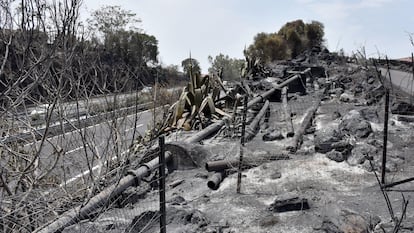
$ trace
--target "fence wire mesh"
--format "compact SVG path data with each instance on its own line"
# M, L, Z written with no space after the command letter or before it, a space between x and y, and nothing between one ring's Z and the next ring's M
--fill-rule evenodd
M402 140L398 141L397 146L391 146L384 143L383 150L384 154L381 166L382 164L381 184L392 187L400 182L402 184L412 182L408 179L405 183L400 181L406 179L404 178L398 177L398 174L394 168L395 166L394 156L402 152L401 157L405 159L407 155L404 150L400 151L399 147L406 147L410 146L413 135L412 130L408 130L414 121L414 73L414 63L409 67L404 66L405 69L401 69L395 70L393 66L381 69L382 74L384 79L384 83L393 84L386 86L389 97L388 110L386 106L386 100L382 105L384 116L388 118L386 123L387 127L384 126L384 140L387 138L392 137L397 133ZM400 169L401 172L409 174L413 174L414 168L408 165L410 160L407 160L407 166ZM384 114L386 110L389 114Z
M93 46L81 35L76 33L80 30L79 12L80 0L51 2L39 1L23 1L21 8L11 1L2 1L0 8L0 57L1 61L0 74L0 232L31 232L57 218L66 211L86 203L95 195L124 176L129 169L133 168L142 148L139 142L148 141L157 135L157 123L163 116L166 104L177 98L177 93L157 85L149 91L139 92L144 84L142 78L153 85L158 71L141 64L127 64L116 56L104 54L100 42ZM39 12L34 21L26 21L25 16L33 12ZM22 19L21 25L15 24L17 18ZM51 15L60 16L52 19Z
M217 154L208 165L210 169L211 180L218 184L210 186L218 190L222 185L225 189L228 185L234 186L234 193L237 189L239 164L241 150L243 150L243 154L241 170L241 193L246 194L255 195L260 194L273 195L278 192L272 184L277 178L277 174L273 174L272 177L268 177L267 166L273 166L282 160L289 159L290 148L296 143L302 143L297 141L293 135L289 134L292 129L297 132L301 125L307 112L320 100L320 96L315 93L310 93L306 96L301 93L288 93L286 98L287 104L283 103L282 98L268 103L264 101L258 104L247 111L246 130L245 135L242 135L243 115L243 105L237 108L237 112L233 120L226 124L225 128L221 130L219 135L205 143L208 148L213 147L221 148L220 152L214 151L218 149L211 149L211 154ZM245 137L245 145L241 146L240 137ZM216 178L217 174L220 174L219 182ZM227 145L225 148L222 147L223 143ZM257 124L255 122L260 118ZM221 170L224 166L225 170Z

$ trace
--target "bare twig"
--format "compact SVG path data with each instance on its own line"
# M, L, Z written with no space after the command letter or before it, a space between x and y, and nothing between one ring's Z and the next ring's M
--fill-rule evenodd
M377 180L378 184L386 202L389 213L392 220L395 221L395 217L393 209L388 195L386 191L383 187L381 183L380 179L377 174L375 170L375 168L370 158L368 158L368 160L370 164L372 170Z
M401 216L396 223L394 229L393 228L393 233L395 233L399 232L400 228L404 218L405 218L406 214L407 207L409 203L409 201L404 198L406 197L402 194L401 194L403 199L403 203Z

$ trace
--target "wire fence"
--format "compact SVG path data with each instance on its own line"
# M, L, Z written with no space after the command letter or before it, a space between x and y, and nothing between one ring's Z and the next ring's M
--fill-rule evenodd
M286 89L275 93L274 100L261 102L247 109L241 104L232 122L226 125L226 128L221 131L220 135L224 136L225 142L231 145L221 149L222 156L206 163L206 167L210 174L208 185L211 189L215 190L219 189L222 182L229 184L228 182L234 182L234 190L238 193L254 195L261 194L273 195L278 192L271 186L266 184L269 180L276 179L277 174L272 178L265 174L261 175L266 164L289 159L292 148L295 152L303 142L302 138L306 136L309 132L299 129L304 128L312 130L312 120L306 119L306 115L313 115L320 100L320 92L316 92L312 91L306 95L301 92L290 92ZM220 144L223 139L221 136L209 142L215 144ZM309 121L306 126L302 125L304 121ZM244 99L243 103L247 103L250 99Z
M105 192L108 188L103 190L100 194L97 194L97 199L107 200L107 204L92 207L97 209L88 215L96 217L84 222L80 222L66 228L67 231L88 232L92 232L108 230L113 230L125 232L157 232L155 231L165 232L166 226L165 219L166 215L165 204L165 181L166 175L165 171L166 167L165 152L163 148L163 138L161 138L159 147L153 149L142 157L137 169L126 172L128 175L123 177L119 180L112 181L114 184L113 188L109 188L112 192ZM134 184L127 186L122 184L129 179L134 179ZM120 193L110 198L111 193ZM77 219L78 222L83 219ZM84 211L81 208L80 212Z
M44 191L35 190L11 196L14 198L5 198L2 203L2 207L6 212L10 207L10 211L1 216L2 232L56 232L60 231L67 232L99 232L106 231L111 229L124 232L166 232L166 221L165 194L166 190L165 181L168 171L166 171L167 165L171 159L171 153L166 153L164 147L164 137L160 137L159 144L143 154L135 165L130 167L120 164L114 166L118 167L102 176L100 182L94 193L87 189L77 191L82 193L76 196L76 192L70 192L63 188ZM13 210L11 204L15 204Z
M1 43L0 52L1 61L0 72L0 232L31 232L50 222L72 208L85 204L98 193L122 178L128 170L135 166L145 148L144 144L158 135L157 124L165 113L165 105L177 98L177 94L156 84L151 91L140 92L143 82L137 76L145 77L152 82L157 73L144 65L116 63L107 59L95 48L89 47L83 36L75 32L81 31L78 17L80 1L61 1L55 2L23 1L21 7L16 8L12 1L3 1L0 7L0 39ZM37 12L36 20L32 21L25 16ZM58 34L53 34L54 39L50 41L50 29ZM20 26L14 23L16 19L22 20ZM60 16L51 20L50 15Z
M381 181L382 188L389 188L413 181L414 178L408 178L396 180L392 177L387 176L389 169L388 162L389 164L390 157L388 149L388 141L389 127L397 122L402 126L406 123L411 124L414 120L414 94L413 90L414 82L414 65L412 73L387 69L384 76L384 80L389 82L391 84L384 89L385 95L383 106L384 117L383 142L384 141L381 162ZM407 136L412 137L411 133Z
M69 209L81 204L117 180L123 177L137 155L135 146L145 135L147 120L140 117L146 114L151 117L151 112L122 115L118 115L112 111L105 111L89 117L103 119L88 123L89 116L85 114L82 120L80 114L74 118L66 119L58 118L53 121L45 120L46 124L55 124L59 126L55 134L48 134L48 128L32 127L30 117L21 117L16 121L17 113L8 110L9 120L26 126L24 132L4 133L0 154L1 168L0 192L1 200L0 210L2 213L0 219L1 227L4 232L30 232L55 218ZM37 136L40 128L46 130L39 140ZM142 125L135 124L141 121Z
M312 116L316 111L322 97L336 96L337 100L341 105L331 101L324 104L324 112L330 114L337 118L348 111L355 108L362 108L362 106L369 106L376 102L384 103L384 87L381 85L379 90L375 89L375 77L372 73L363 71L358 73L352 70L344 73L339 72L339 78L335 73L331 79L335 82L328 86L329 90L325 95L320 95L316 94L311 91L306 96L301 93L288 93L287 101L283 101L283 92L280 101L274 102L270 102L269 106L262 103L248 111L246 125L247 129L263 106L269 109L264 117L257 126L255 137L248 141L245 145L236 150L233 148L228 150L233 150L232 156L227 156L224 160L217 163L211 163L211 170L222 174L212 175L212 181L211 186L215 189L219 188L217 180L222 179L227 175L213 169L217 168L228 167L230 175L239 169L239 158L233 154L242 154L243 165L242 169L255 167L280 159L289 159L289 153L301 147L300 153L310 153L314 152L314 143L306 144L302 138L306 138L308 133L315 132L315 128L325 128L321 125L316 125L312 126ZM402 119L409 122L411 118L409 115L414 115L410 100L412 96L398 90L394 85L394 90L390 87L390 111L395 119ZM271 188L263 184L263 177L253 174L248 170L245 171L253 177L258 177L257 185L253 184L245 185L250 179L241 180L241 188L245 184L244 191L248 193L272 193ZM246 135L242 136L242 109L239 109L238 113L234 121L234 125L229 125L229 131L222 133L226 136L246 137ZM411 78L411 84L413 80L411 74L404 73L404 78ZM380 108L378 114L382 114L384 106ZM361 86L364 82L368 82L366 87ZM258 169L253 169L254 172L259 173ZM370 90L369 84L375 90ZM299 132L300 137L294 136ZM245 130L247 135L249 130ZM251 188L246 190L246 186ZM384 82L384 76L381 81ZM352 96L350 99L346 96ZM375 119L369 119L375 122ZM275 174L276 177L281 174ZM233 181L240 183L239 178L238 181ZM340 90L336 90L341 86ZM379 118L383 119L383 115Z
M75 15L79 9L77 4L66 9L55 7L46 7L50 12L38 15L39 19L35 22L22 22L22 28L14 29L12 3L6 0L1 6L0 33L2 63L0 70L0 232L32 232L60 219L63 214L77 207L83 208L96 205L100 207L81 215L77 212L72 218L78 221L88 218L96 221L85 221L69 227L81 232L91 232L103 227L108 230L115 228L131 232L165 231L165 212L162 208L165 200L165 168L159 166L160 145L147 151L157 134L157 122L161 121L166 112L163 106L177 99L177 93L171 93L163 88L154 88L152 93L139 93L140 81L136 76L150 72L141 66L133 71L121 64L105 64L105 59L75 52L86 45L80 40L76 42L72 29L79 30ZM224 135L231 143L221 152L220 159L208 165L211 170L208 186L213 189L218 189L224 180L231 180L236 192L247 194L272 194L277 190L263 183L281 176L276 172L269 178L261 176L261 169L265 169L265 164L289 158L292 151L297 151L310 127L307 123L320 99L314 92L304 95L303 88L299 91L282 90L274 95L278 101L262 102L248 109L242 105L236 108L237 114L215 140L220 141ZM410 115L414 115L413 98L413 75L385 70L385 81L390 80L394 85L390 90L390 110L398 119L411 120ZM36 30L48 28L45 23L49 15L60 15L61 19L47 25L55 27L51 29L59 33L52 44L42 38L50 32ZM41 12L45 9L41 2L33 1L20 11L29 16L36 10L28 7L34 7ZM299 79L297 84L303 87L313 85L306 75ZM138 175L130 172L140 168L152 170ZM126 179L135 184L119 191ZM106 191L108 196L98 196ZM145 147L143 142L148 142L149 146Z

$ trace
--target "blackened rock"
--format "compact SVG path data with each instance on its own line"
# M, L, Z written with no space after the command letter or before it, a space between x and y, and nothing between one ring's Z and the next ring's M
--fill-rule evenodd
M327 130L323 130L319 131L316 132L314 143L315 141L315 151L321 153L326 153L332 150L333 149L332 144L338 142L342 139L342 136L338 131L331 129Z
M172 205L184 205L186 204L186 200L181 196L179 195L177 195L173 197L167 202L170 203Z
M173 224L184 225L193 224L194 226L193 230L195 230L191 232L203 232L198 229L207 226L210 222L210 221L203 212L202 212L198 210L189 208L172 207L167 209L167 224Z
M365 98L366 100L368 105L371 105L377 103L380 99L381 101L382 96L384 96L385 92L384 87L381 85L378 86L367 91L367 95L366 93Z
M340 88L337 88L329 90L329 94L334 94L339 96L340 95L343 93L344 93L344 89L339 87Z
M414 105L412 105L408 103L400 101L401 102L395 102L392 104L390 109L393 114L408 115L414 115Z
M355 213L345 213L342 217L341 222L340 229L345 232L362 233L368 233L369 231L369 225L367 221L360 215ZM349 211L345 211L343 212L347 212Z
M342 161L346 160L346 156L344 155L340 152L335 150L331 150L330 152L326 153L326 157L334 161L339 162L344 162Z
M269 132L263 135L263 141L269 141L280 140L284 139L283 135L280 132L276 131L271 131L273 132Z
M339 227L335 225L332 221L328 219L324 219L321 226L316 230L320 230L326 233L344 233L343 231L339 229Z
M346 115L342 117L342 121L339 125L339 130L340 130L342 134L346 135L348 134L356 136L358 138L365 138L369 136L369 134L373 132L373 131L369 122L363 118L361 114L358 111L354 110L349 111Z
M347 160L350 165L355 165L362 164L364 163L368 156L373 156L377 154L378 153L378 149L376 147L369 144L364 144L366 143L362 144L357 144L353 150L352 148L351 154L348 158Z
M368 221L365 220L361 215L347 211L348 210L342 210L341 216L338 217L340 218L336 218L328 219L326 216L322 223L321 227L315 229L315 230L319 230L328 233L366 233L370 232L369 230L369 226Z
M335 151L341 152L342 154L347 155L350 153L353 147L348 141L342 140L337 142L332 143L332 148L336 150Z
M378 113L376 109L368 108L364 108L360 110L359 111L361 115L365 120L377 123L379 123L379 117Z
M276 200L270 205L269 210L276 212L277 212L297 211L310 209L310 207L307 199L305 198L294 197L292 198L284 199L280 200Z

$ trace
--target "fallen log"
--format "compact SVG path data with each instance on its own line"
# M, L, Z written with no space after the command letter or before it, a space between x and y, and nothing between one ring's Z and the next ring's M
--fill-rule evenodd
M185 182L184 181L183 179L178 179L180 180L177 180L169 184L169 187L172 188L173 188Z
M266 162L278 160L286 160L291 158L287 155L285 155L281 154L283 155L278 155L264 156L257 158L258 157L252 158L244 158L242 166L243 169L251 168L257 166L258 166ZM235 160L224 160L210 161L205 164L205 166L206 170L210 172L213 171L219 172L234 168L234 169L238 168L239 164L239 160L233 159Z
M397 115L397 119L398 121L409 122L414 122L414 118L413 116L401 115Z
M54 221L36 229L34 232L39 233L50 233L59 232L67 227L89 217L89 215L99 208L105 205L111 199L120 194L129 187L134 185L138 185L141 179L149 175L151 171L157 168L159 163L158 158L156 158L143 165L123 178L117 183L110 186L97 195L91 198L87 204L83 206L79 206L66 212L60 216ZM228 116L223 119L214 123L183 141L189 143L193 143L198 142L213 134L225 125L225 120L229 120ZM295 74L294 76L277 85L271 89L249 101L248 108L268 98L276 91L287 85L301 76ZM172 158L171 153L167 152L165 158L167 164Z
M207 183L207 185L210 189L215 190L217 190L219 188L220 184L223 180L225 177L225 173L223 172L215 172L209 179Z
M110 200L119 195L130 186L136 186L140 184L141 179L148 176L153 170L158 169L159 161L158 157L142 165L136 170L130 171L128 175L123 178L117 183L112 185L105 189L97 195L91 198L86 205L80 206L68 211L63 214L57 219L51 223L49 223L35 230L34 232L39 233L48 233L61 232L65 228L82 220L87 218L94 212L99 208L105 206ZM166 163L169 163L172 157L170 152L165 152L165 159Z
M216 122L210 125L204 129L196 133L190 137L184 140L188 143L193 143L198 142L217 132L221 128L225 125L225 121L230 119L228 118L230 117L224 117L223 119ZM261 94L249 101L246 108L250 108L254 105L264 100L269 98L274 92L278 91L285 86L290 84L292 82L300 78L300 75L294 75L280 84L276 84L273 88Z
M284 112L284 119L286 123L287 127L287 137L293 137L294 135L294 130L292 120L292 116L291 112L290 107L288 104L288 89L287 87L283 87L282 92L282 100Z
M303 139L303 135L305 134L307 128L311 125L314 115L318 108L320 104L321 100L321 98L317 98L319 99L306 111L305 116L299 128L296 132L293 138L291 145L288 145L286 149L291 152L293 153L297 151L300 147L302 143Z
M273 88L260 95L259 95L250 101L249 102L247 106L249 108L258 103L268 98L277 90L281 90L283 87L288 85L294 81L300 78L300 75L294 75L291 77L279 84L275 84Z
M259 112L254 118L247 128L246 129L245 141L251 140L256 134L259 124L260 121L269 109L269 101L267 100Z

